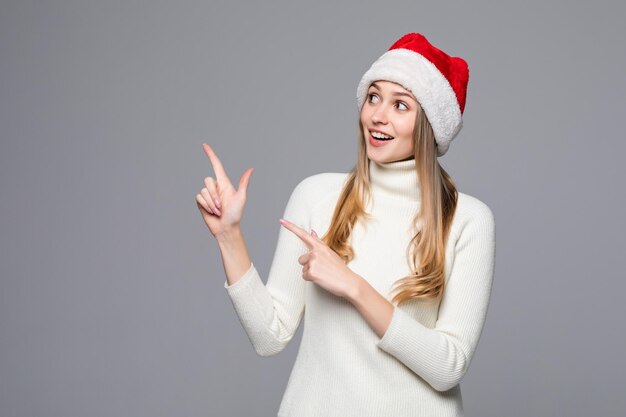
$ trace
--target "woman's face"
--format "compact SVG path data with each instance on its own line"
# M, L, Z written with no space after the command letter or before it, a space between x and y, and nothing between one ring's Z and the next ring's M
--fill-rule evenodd
M379 80L372 83L369 87L365 101L361 110L360 117L368 158L380 163L386 163L413 158L414 153L413 132L419 104L411 92L394 82ZM379 139L382 135L386 137L394 137L388 140ZM372 133L378 137L374 137Z

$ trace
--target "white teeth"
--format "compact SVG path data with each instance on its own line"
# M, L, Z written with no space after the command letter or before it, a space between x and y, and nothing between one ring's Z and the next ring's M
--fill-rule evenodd
M394 137L383 135L385 134L377 133L379 132L370 131L373 137L381 139L391 139Z

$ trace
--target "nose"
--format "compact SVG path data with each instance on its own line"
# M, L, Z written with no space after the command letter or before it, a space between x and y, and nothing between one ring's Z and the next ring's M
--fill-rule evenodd
M387 110L386 106L382 105L379 105L371 116L371 118L372 122L386 124L387 122Z

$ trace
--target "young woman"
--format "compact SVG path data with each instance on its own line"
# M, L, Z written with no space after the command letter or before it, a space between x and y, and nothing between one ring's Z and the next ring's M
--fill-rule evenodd
M305 324L298 355L278 412L278 417L457 416L464 415L459 384L472 360L486 317L495 264L495 222L491 209L477 198L458 191L448 173L437 163L461 128L469 73L465 60L447 55L418 33L408 33L396 41L365 73L356 89L360 115L358 135L358 161L350 173L322 173L305 178L295 188L288 201L266 285L249 258L239 225L246 199L246 192L252 169L245 171L235 191L211 146L203 144L217 178L208 177L196 200L205 222L219 244L227 278L224 287L255 350L261 357L280 353L295 335L303 316Z

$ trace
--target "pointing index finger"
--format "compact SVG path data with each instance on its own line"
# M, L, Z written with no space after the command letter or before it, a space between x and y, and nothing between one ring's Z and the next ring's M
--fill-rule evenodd
M218 181L228 180L230 183L230 181L219 159L211 147L207 144L203 142L203 148L210 161Z
M286 228L292 232L302 240L306 244L309 249L312 249L317 242L316 241L313 236L309 235L305 230L294 224L284 219L280 219L281 224Z

